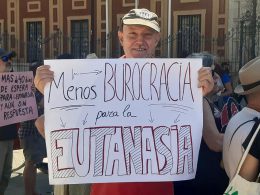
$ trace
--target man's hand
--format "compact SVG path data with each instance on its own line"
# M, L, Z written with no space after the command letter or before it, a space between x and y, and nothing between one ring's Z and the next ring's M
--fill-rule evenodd
M210 93L213 89L214 85L214 80L213 80L211 68L206 67L202 67L198 72L198 79L199 83L198 84L199 86L197 87L202 87L203 96L205 96Z
M53 81L54 77L54 72L50 70L50 66L48 65L43 65L39 67L38 67L36 71L36 74L34 80L35 87L43 94L44 94L44 88L47 83Z

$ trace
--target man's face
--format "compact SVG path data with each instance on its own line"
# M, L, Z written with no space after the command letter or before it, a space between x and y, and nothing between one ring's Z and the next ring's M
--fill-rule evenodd
M4 62L1 58L0 60L0 73L7 72L9 72L11 69L11 62L12 64L11 60L9 60L6 62Z
M118 36L121 44L123 48L126 58L150 58L154 57L155 53L155 49L160 39L160 33L159 33L152 29L148 27L139 25L124 25L123 28L122 32L120 31L118 32Z

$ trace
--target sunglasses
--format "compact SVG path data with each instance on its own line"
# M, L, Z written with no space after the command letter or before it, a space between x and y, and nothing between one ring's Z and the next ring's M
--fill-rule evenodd
M12 68L12 62L8 61L11 59L7 56L2 56L1 59L6 65L7 72L8 70L9 72Z

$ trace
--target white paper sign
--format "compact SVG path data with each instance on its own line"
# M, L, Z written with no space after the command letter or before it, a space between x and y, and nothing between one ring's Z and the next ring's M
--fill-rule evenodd
M61 184L115 182L158 181L171 181L191 179L195 177L199 149L202 133L202 93L198 86L198 71L201 67L201 59L86 59L82 60L46 60L45 64L50 65L55 74L55 80L45 88L45 121L46 137L49 165L49 178L51 184Z

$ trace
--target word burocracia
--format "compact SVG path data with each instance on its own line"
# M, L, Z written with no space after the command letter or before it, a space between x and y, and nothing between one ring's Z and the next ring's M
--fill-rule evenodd
M160 67L153 63L146 63L142 65L135 63L133 67L126 63L121 65L106 63L105 66L104 91L104 102L107 102L116 99L121 101L125 100L143 100L147 101L152 100L157 100L159 101L165 99L169 101L182 101L185 95L191 96L192 100L194 101L192 89L191 84L191 79L190 64L183 70L182 64L176 63L171 64L167 64L163 63ZM173 79L178 80L174 83Z
M176 62L171 64L164 63L159 66L153 63L148 62L144 64L135 63L132 67L129 63L117 64L105 63L105 66L103 76L103 91L99 92L104 94L98 94L98 89L100 90L100 82L93 85L86 83L79 83L75 85L71 82L64 82L69 80L67 75L63 72L52 82L50 88L48 96L48 102L50 102L52 93L56 95L55 90L61 90L65 101L70 101L82 99L95 100L98 96L102 97L104 102L107 102L115 100L119 101L138 100L142 100L146 101L155 100L159 101L163 100L170 101L181 101L185 98L190 98L193 102L194 100L192 88L191 70L190 63L186 66Z

